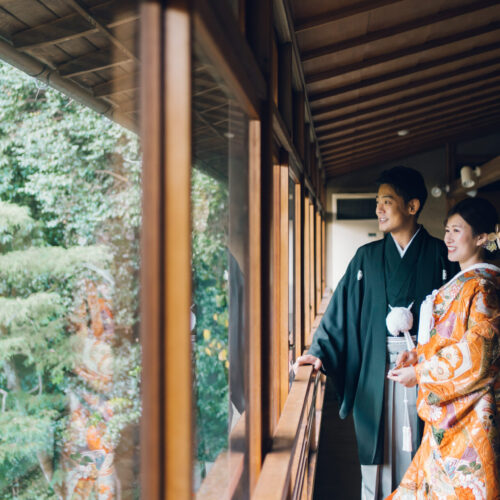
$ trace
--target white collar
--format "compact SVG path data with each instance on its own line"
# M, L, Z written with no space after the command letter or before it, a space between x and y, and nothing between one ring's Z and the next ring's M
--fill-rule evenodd
M403 258L403 257L413 241L421 229L422 226L420 225L415 233L409 242L404 249L400 246L394 238L392 234L393 233L390 233L392 238L399 253L401 258Z
M475 269L490 269L500 273L500 268L493 264L485 263L476 263L461 271L454 276L450 281L452 281L456 279L467 272L468 272Z

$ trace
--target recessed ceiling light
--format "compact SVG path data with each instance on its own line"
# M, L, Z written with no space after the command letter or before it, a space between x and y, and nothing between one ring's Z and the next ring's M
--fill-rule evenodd
M403 137L409 134L409 130L407 129L400 129L402 130L398 130L397 133L398 136Z
M225 131L224 136L229 139L233 139L235 136L235 134L231 132L226 132Z

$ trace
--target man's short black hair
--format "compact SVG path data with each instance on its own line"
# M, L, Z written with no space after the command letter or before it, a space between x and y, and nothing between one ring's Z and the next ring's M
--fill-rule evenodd
M423 176L417 170L407 167L401 166L397 166L387 170L383 171L378 178L376 182L378 186L385 184L392 186L396 193L403 198L406 204L413 199L418 199L420 202L420 207L416 215L418 217L425 204L428 195Z

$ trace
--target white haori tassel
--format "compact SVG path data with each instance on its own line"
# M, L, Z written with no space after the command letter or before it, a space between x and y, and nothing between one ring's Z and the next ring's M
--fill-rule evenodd
M410 351L416 347L409 332L413 325L413 316L410 310L413 304L412 302L407 308L403 307L393 307L389 305L390 311L386 318L386 325L391 335L397 336L402 332L404 333L407 350ZM407 393L407 389L405 386L404 390L405 422L402 428L402 438L403 436L402 450L406 452L412 452L412 435L409 416L408 398Z
M407 350L412 350L415 346L413 341L409 332L413 325L413 316L410 310L413 305L413 301L408 307L393 307L389 304L390 311L386 318L386 325L391 335L397 336L403 331L407 346Z

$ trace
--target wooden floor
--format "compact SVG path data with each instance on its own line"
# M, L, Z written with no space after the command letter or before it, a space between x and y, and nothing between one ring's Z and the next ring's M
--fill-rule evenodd
M334 395L331 379L327 378L321 426L317 471L315 482L314 500L360 500L361 483L360 468L354 431L352 415L342 421L338 414L339 407Z

